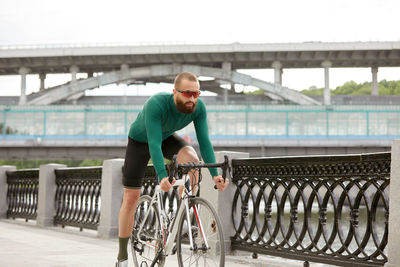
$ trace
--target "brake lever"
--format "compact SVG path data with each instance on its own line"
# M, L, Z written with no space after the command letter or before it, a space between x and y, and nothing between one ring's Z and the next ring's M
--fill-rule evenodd
M227 155L224 155L224 168L222 168L222 176L224 180L224 184L226 179L227 174L229 174L231 177L232 172L231 174L231 168L229 160ZM214 185L214 189L218 189L216 185Z
M169 178L169 183L172 183L173 179L175 175L176 170L177 172L178 166L177 155L174 155L172 161L172 165L170 169Z

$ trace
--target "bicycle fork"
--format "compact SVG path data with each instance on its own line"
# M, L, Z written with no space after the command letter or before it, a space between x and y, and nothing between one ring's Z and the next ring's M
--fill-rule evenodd
M166 244L168 236L167 232L168 232L167 226L168 224L166 215L164 211L162 200L161 191L156 189L156 193L158 198L157 203L158 209L160 216L158 217L160 226L162 239L163 243L159 245L156 257L154 259L150 265L150 267L154 267L157 263L164 255L163 256L164 247Z
M190 219L189 203L189 199L187 198L186 197L185 202L186 213L188 233L190 245L190 250L196 250L196 248L194 246L192 233L192 229ZM200 234L206 248L208 249L210 248L208 244L207 238L206 238L202 222L200 219L196 205L194 205L192 206L193 210L193 214L199 228Z

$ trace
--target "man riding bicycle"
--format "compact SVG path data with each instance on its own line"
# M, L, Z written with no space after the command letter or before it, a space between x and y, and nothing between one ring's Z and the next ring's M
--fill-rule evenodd
M196 152L186 141L175 133L193 121L202 157L206 163L215 163L215 157L213 148L209 138L206 109L202 100L198 98L200 94L200 85L196 76L188 72L181 72L175 79L173 93L158 93L147 100L137 118L130 128L123 172L124 176L123 180L124 190L123 199L119 216L119 247L118 260L116 266L128 266L127 246L133 227L134 213L141 191L142 183L146 167L151 156L155 170L160 181L160 189L166 192L170 190L175 181L169 182L164 163L164 158L172 159L173 154L177 154L178 163L199 162ZM222 191L228 186L229 181L218 174L216 168L211 168L210 172L217 188Z

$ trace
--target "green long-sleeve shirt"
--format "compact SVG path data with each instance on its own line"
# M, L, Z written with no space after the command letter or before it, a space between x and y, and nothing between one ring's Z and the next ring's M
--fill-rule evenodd
M162 141L171 136L174 132L183 128L193 121L202 157L206 163L215 163L215 157L213 148L209 138L208 132L207 115L205 106L201 99L198 99L195 111L190 114L185 114L178 111L174 101L173 94L165 93L158 93L147 100L142 110L136 119L131 125L129 133L129 137L139 142L148 143L150 155L152 159L156 172L160 180L168 176L164 164L164 157L161 149ZM218 175L216 168L209 168L212 177Z

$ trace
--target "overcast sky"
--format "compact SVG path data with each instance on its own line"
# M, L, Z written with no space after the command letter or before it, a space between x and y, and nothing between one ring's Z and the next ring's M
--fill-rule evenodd
M400 41L400 0L284 0L274 1L262 0L258 1L212 0L191 1L169 0L129 0L97 1L87 0L0 0L0 45L21 44L48 44L147 43L167 44L176 43L230 43L234 42L247 43L307 42L312 41L330 42L379 41ZM323 69L294 70L284 70L283 85L295 89L304 89L313 85L324 87ZM361 82L371 80L371 69L332 69L330 79L332 89L350 79ZM0 81L0 94L19 94L19 77L1 76ZM400 79L400 68L380 68L377 79ZM252 72L254 76L273 82L273 70ZM29 75L28 80L28 92L38 89L39 84L37 75ZM68 75L53 77L48 74L47 86L54 85L69 79ZM6 87L8 92L3 93Z

